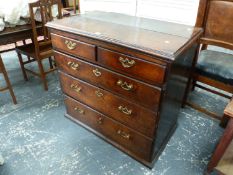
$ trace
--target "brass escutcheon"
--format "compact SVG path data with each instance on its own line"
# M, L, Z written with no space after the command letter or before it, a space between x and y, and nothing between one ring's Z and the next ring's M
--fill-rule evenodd
M80 93L80 92L82 88L77 85L71 84L70 87L72 89L78 93Z
M78 107L75 107L74 110L81 114L84 114L86 112Z
M119 60L124 68L129 68L135 65L137 63L133 60L129 60L128 58L119 57Z
M118 129L117 134L124 138L129 140L130 138L130 134L125 133L124 131L119 130Z
M103 118L101 117L99 117L97 122L99 123L97 124L102 124L103 122Z
M118 108L119 111L127 115L131 115L132 114L132 110L127 108L128 107L124 107L120 105Z
M100 90L96 90L98 91L95 91L96 96L99 97L103 97L104 95Z
M73 62L69 61L67 64L71 69L76 70L78 69L79 65L78 63Z
M123 89L129 91L133 89L133 84L129 84L126 82L121 81L123 80L118 80L117 83L117 85L121 87Z
M65 43L68 49L70 50L74 50L75 49L77 44L71 41L66 40Z
M97 77L101 76L101 73L97 68L93 70L94 75Z

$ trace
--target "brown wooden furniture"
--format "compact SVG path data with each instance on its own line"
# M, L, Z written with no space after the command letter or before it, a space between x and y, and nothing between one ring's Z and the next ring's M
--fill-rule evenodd
M14 104L17 104L16 98L13 91L11 84L9 79L4 65L2 59L0 55L0 73L2 73L6 83L6 87L2 88L0 88L0 92L7 90L9 90L11 96Z
M17 26L12 28L8 27L4 29L4 30L0 32L0 53L1 53L16 49L15 48L15 43L19 41L24 41L27 39L28 39L32 38L33 34L31 25L27 24L28 25ZM14 103L16 104L17 102L13 92L12 88L10 84L9 78L7 78L6 70L5 72L4 70L4 77L7 83ZM41 30L41 25L37 23L37 25L36 27L38 32L42 31ZM7 44L12 44L12 47L5 47L2 45L9 45ZM3 69L5 70L5 68ZM4 87L3 89L5 89Z
M98 12L94 12L83 15L79 15L56 21L47 24L51 32L53 47L55 51L55 59L58 67L62 89L65 94L65 102L67 110L66 116L94 133L149 167L153 167L153 163L158 157L175 129L180 106L190 71L189 72L197 47L197 41L202 33L202 29L172 23L140 18L111 13Z
M78 6L78 11L80 14L80 0L65 0L66 7L64 9L63 7L63 12L68 13L72 15L78 14L77 13L77 8ZM71 1L72 3L73 4L70 3Z
M58 18L62 18L61 9L61 1L59 0L40 0L29 4L29 7L31 23L33 32L33 42L30 44L25 45L17 47L16 49L19 59L24 78L27 82L28 78L26 72L29 72L41 78L43 83L44 89L48 91L48 87L46 79L46 75L51 72L57 69L55 67L52 63L53 50L52 50L50 34L49 34L47 29L45 26L46 23L53 20L52 7L53 5L57 5L58 14ZM36 27L36 23L33 9L40 9L40 13L42 21L41 23L42 27L42 32L43 40L38 41L38 39L39 35ZM25 65L34 62L35 60L38 64L39 69L39 73L37 73L29 69L25 68ZM45 72L42 61L45 59L49 59L50 67L50 68L47 72L46 70ZM27 56L31 58L31 59L24 61L21 54L27 55Z
M200 52L197 56L194 66L195 66L195 70L192 79L193 83L192 88L198 87L230 99L233 95L227 95L213 89L210 89L204 86L197 82L200 82L233 94L233 55L215 51L207 50L207 45L212 45L221 47L233 50L233 0L200 0L199 8L196 25L198 27L204 27L204 33L200 40ZM190 102L186 102L190 106L207 114L218 119L222 119L218 115ZM187 95L184 101L186 101Z
M17 42L18 41L24 40L30 38L32 38L33 34L32 28L30 24L26 24L24 25L13 27L7 27L2 31L0 33L1 40L0 41L0 45L4 45ZM38 25L37 26L38 29L42 26Z
M229 121L227 127L224 132L224 133L219 142L216 148L208 165L207 169L207 173L211 173L212 172L214 168L218 171L226 175L231 175L233 172L233 140L232 142L233 136L233 98L231 101L225 109L224 112L224 116L229 118Z
M27 39L29 39L33 37L33 33L32 28L30 24L25 24L27 25L18 26L10 28L10 27L5 28L4 30L0 32L0 45L2 48L2 45L13 44L19 41L23 41ZM37 23L36 27L38 32L41 28L41 25ZM8 49L4 49L0 48L0 53L8 51ZM15 48L13 46L11 50Z

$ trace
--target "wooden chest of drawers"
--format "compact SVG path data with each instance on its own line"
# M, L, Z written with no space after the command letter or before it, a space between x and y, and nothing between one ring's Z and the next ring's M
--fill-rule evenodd
M165 146L175 128L178 114L181 102L187 83L187 81L197 47L197 41L203 30L196 28L191 28L187 26L117 14L98 12L93 12L88 14L75 16L70 18L55 21L47 24L50 30L52 39L53 47L55 51L55 58L59 71L60 80L62 89L65 95L65 102L67 111L66 116L94 133L149 167L153 167L153 164ZM118 20L124 18L123 22Z

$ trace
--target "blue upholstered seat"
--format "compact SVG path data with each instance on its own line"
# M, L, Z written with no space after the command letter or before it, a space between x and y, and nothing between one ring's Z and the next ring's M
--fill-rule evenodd
M200 53L196 67L196 71L200 74L225 83L233 85L233 55L231 54L209 50L204 50Z

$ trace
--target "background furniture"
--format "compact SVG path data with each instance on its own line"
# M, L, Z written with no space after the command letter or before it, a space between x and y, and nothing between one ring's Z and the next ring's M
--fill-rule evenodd
M77 12L77 8L79 13L80 13L80 1L78 0L64 0L65 2L65 8L63 8L63 12L66 12L72 15L75 15Z
M33 33L33 42L30 44L19 46L16 49L19 59L24 78L27 82L28 78L26 72L29 72L41 78L43 83L44 89L48 91L48 87L46 79L46 75L56 69L53 65L52 63L52 59L53 53L51 43L51 38L49 33L45 25L47 22L53 20L52 6L57 5L58 17L59 19L62 18L61 9L61 1L59 0L40 0L29 4L29 7L31 22ZM39 35L36 26L36 22L34 13L33 9L39 9L42 22L41 21L42 28L42 32L43 40L38 41L38 37L42 35ZM38 64L39 69L39 73L33 71L26 68L25 69L25 65L34 62L35 60ZM47 72L46 70L45 72L42 61L45 59L49 59L50 67L50 68ZM33 58L28 60L24 61L21 54L27 55L28 57Z
M192 89L198 87L230 99L233 93L233 55L215 51L208 50L207 47L209 45L219 46L224 48L233 50L233 0L201 0L200 2L196 25L198 27L204 27L204 33L200 40L200 53L197 55L195 65L194 63L195 68L194 73L192 77ZM201 111L217 119L221 119L221 117L216 114L205 109L197 105L187 101L187 93L183 105L185 103L196 109ZM230 96L226 94L213 89L208 88L206 85L210 85L211 86L222 90L230 93ZM198 82L206 84L204 86Z
M16 49L15 48L15 43L19 41L25 41L25 40L33 37L33 33L31 25L27 24L25 24L25 25L13 27L7 27L2 31L0 33L0 54L4 52L5 52ZM1 58L1 68L0 72L2 72L6 81L8 87L14 103L16 104L17 102L12 88L3 63ZM41 25L37 23L36 27L38 32L42 31L41 30ZM7 46L6 48L2 45L9 45L7 44L12 44L11 50L10 48L9 50ZM1 54L0 56L1 57Z
M184 93L197 46L197 41L202 33L201 29L172 23L134 17L120 14L97 12L88 14L78 15L48 23L51 33L56 62L60 72L60 80L63 92L65 93L65 102L67 110L67 117L93 132L147 166L152 167L154 162L162 151L173 132L175 128L180 106Z
M10 27L5 28L3 32L2 30L0 33L0 46L14 43L13 44L17 42L18 41L22 41L28 39L33 38L33 34L32 27L30 24L27 24L25 25L13 27L12 28ZM36 25L37 31L40 31L41 29L41 25L39 24ZM0 47L0 53L5 52L10 50L1 49ZM14 47L11 48L14 49Z
M225 117L227 117L229 118L229 122L226 129L225 129L224 133L219 142L219 143L216 148L208 165L207 172L207 173L211 173L216 166L216 170L219 171L224 174L228 175L232 174L233 170L233 141L232 143L233 135L233 98L231 101L225 109L224 112Z
M0 88L0 92L2 91L9 90L11 96L14 104L17 104L16 98L13 91L11 84L9 79L4 65L2 59L0 55L0 73L2 73L6 82L6 87L2 88Z

